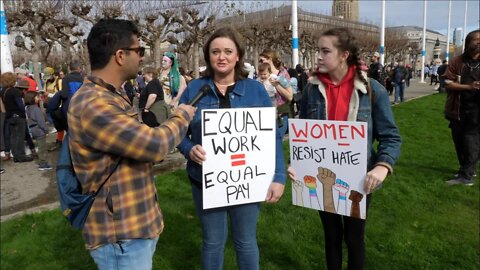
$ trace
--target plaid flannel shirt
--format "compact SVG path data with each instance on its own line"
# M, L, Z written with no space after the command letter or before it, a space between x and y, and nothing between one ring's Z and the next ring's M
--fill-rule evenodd
M114 93L115 88L99 79L90 77L85 79L82 86L73 97L69 106L68 117L71 155L75 171L84 192L91 191L96 191L100 184L104 181L122 156L122 160L107 182L96 197L83 229L83 235L87 249L93 249L103 244L112 243L125 239L144 238L156 238L163 230L163 218L158 204L152 169L152 162L162 160L181 140L185 136L190 119L187 112L178 109L173 113L171 118L157 128L151 128L137 121L137 114L130 103L126 94L123 90L118 90Z

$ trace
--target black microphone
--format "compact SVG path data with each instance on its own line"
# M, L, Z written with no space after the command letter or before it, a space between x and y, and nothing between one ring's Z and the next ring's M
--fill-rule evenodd
M211 90L211 87L207 84L206 84L202 86L202 87L195 97L186 104L188 105L195 106L201 98L202 99L205 95L206 97L207 93Z

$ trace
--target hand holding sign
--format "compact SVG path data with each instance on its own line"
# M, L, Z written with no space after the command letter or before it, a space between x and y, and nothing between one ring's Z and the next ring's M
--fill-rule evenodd
M365 184L365 191L367 194L373 192L373 191L376 187L382 183L388 174L388 170L386 167L382 166L375 166L372 170L367 173Z
M270 184L265 201L268 203L274 203L278 202L281 197L282 197L284 189L284 185L282 184L273 182L273 183Z
M189 156L191 160L199 164L200 165L202 165L202 162L206 160L206 153L202 146L198 144L193 147L192 148L189 153Z

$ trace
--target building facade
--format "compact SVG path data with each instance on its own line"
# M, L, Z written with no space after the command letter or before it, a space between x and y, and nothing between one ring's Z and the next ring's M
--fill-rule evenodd
M392 31L396 31L402 34L402 36L408 39L409 43L418 44L418 50L411 53L405 55L405 63L409 63L417 68L421 68L421 54L423 35L423 28L416 26L399 26L395 27L390 27L386 30ZM425 63L430 64L434 59L434 48L438 38L440 51L439 54L439 58L444 61L447 43L447 36L435 31L427 29L426 31L425 56ZM388 48L384 49L388 52Z
M305 43L302 40L302 34L307 34L316 41L320 34L330 28L344 27L359 35L365 35L373 36L379 40L380 34L378 26L374 25L332 16L324 15L305 11L297 7L298 32L299 40L299 55L300 63L306 67L314 67L316 58L314 49L307 50L303 47ZM247 28L255 26L267 27L278 29L288 29L291 25L291 6L283 6L281 7L259 11L236 16L228 17L217 20L216 24L224 26L229 25L237 29ZM253 50L247 51L247 61L257 62L255 55L256 54ZM292 63L291 55L283 55L283 61L288 65Z
M358 0L333 0L332 11L332 16L345 19L347 20L358 21L359 19L359 7Z

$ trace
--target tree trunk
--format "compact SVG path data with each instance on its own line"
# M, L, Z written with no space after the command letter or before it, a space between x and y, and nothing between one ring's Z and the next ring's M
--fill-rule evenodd
M153 57L155 68L159 68L161 67L161 63L162 59L160 51L161 49L161 40L159 37L154 43L153 53Z
M197 41L196 40L193 44L193 52L194 72L195 78L199 78L199 45Z
M33 71L34 75L34 80L36 81L38 90L39 91L43 90L40 77L40 64L39 59L40 61L41 45L41 36L39 32L36 32L34 36L34 43L35 43L34 47L32 51Z
M258 48L258 44L255 43L253 47L253 49L254 53L253 51L254 56L253 54L254 60L255 70L257 73L258 76L258 69L259 57Z

